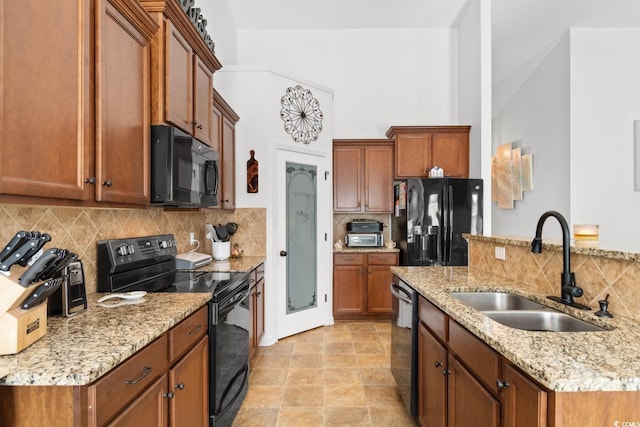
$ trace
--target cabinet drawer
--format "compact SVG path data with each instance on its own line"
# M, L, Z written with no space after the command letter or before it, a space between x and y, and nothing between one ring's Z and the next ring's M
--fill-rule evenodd
M448 339L448 316L443 312L423 297L420 295L419 302L419 318L441 341L446 343Z
M105 375L89 388L89 396L94 396L95 400L94 408L95 408L96 425L103 425L110 419L119 412L131 401L162 375L164 375L168 366L167 353L167 337L164 333L162 336L136 353L129 359Z
M365 265L365 257L366 255L362 253L356 254L334 254L334 265Z
M498 365L499 367L499 355L479 339L453 320L449 319L449 345L450 351L454 352L474 373L484 384L492 392L497 393L497 381L499 378Z
M395 253L368 253L368 265L397 265L397 259L398 255L394 252Z
M169 337L169 359L172 363L190 348L203 336L207 333L208 319L208 306L205 305L197 311L172 328L168 333Z

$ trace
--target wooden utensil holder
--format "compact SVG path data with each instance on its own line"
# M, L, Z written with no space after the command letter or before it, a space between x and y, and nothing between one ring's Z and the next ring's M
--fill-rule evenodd
M20 309L20 305L23 301L40 283L33 284L26 288L5 275L0 274L0 355L14 354L20 352L46 334L47 316L47 304L44 303L27 310Z

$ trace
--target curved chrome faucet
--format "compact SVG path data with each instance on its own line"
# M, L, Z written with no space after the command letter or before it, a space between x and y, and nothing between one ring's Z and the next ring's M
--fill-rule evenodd
M591 308L585 305L575 302L573 298L582 296L583 292L582 288L578 287L575 280L575 274L570 271L570 234L567 222L563 216L558 211L546 211L539 219L536 228L536 233L531 245L531 253L542 253L542 228L547 218L551 216L557 219L561 225L563 238L563 271L561 274L561 296L548 296L549 299L584 310L590 310Z

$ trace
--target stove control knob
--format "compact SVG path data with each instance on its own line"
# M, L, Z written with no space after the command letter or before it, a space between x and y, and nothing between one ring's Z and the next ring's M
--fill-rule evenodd
M122 245L117 247L116 252L119 256L126 256L128 253L127 247L126 245Z
M128 252L129 254L133 254L135 252L134 247L133 245L128 245Z
M161 249L165 249L169 246L168 245L167 241L160 241L160 244L159 245Z

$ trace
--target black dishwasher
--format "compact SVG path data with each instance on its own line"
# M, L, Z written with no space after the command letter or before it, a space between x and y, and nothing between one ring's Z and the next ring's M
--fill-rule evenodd
M418 391L417 379L418 375L418 309L417 294L415 290L394 276L394 280L389 287L392 295L391 361L391 370L397 385L399 393L411 417L417 417Z

